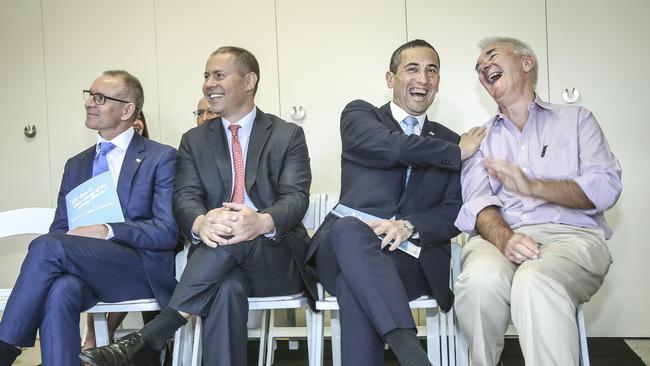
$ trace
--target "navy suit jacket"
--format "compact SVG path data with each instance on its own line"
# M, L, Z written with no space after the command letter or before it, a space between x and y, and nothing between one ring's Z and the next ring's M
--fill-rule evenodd
M125 220L125 223L109 223L113 230L114 236L111 241L117 244L133 247L141 256L145 272L153 293L162 308L166 306L176 285L174 274L174 248L177 241L178 229L173 215L172 201L176 159L176 152L174 148L142 137L135 132L126 152L117 185L117 191ZM67 213L65 197L68 192L92 177L93 162L95 155L95 145L69 159L66 163L58 198L56 213L49 232L63 234L68 231ZM109 277L106 281L107 286L115 285ZM128 287L128 283L119 285Z
M414 225L420 239L411 239L412 242L422 247L419 261L433 295L443 310L448 310L453 303L453 295L449 289L450 239L459 234L454 222L462 204L459 169L461 165L458 135L441 124L426 120L420 136L404 134L399 124L392 116L389 104L378 108L364 101L357 100L348 104L342 113L341 122L342 153L341 158L341 192L339 202L345 205L382 218L407 219ZM308 253L308 259L315 253L320 240L318 235L337 219L330 214L312 239ZM406 171L409 166L413 167L406 188Z

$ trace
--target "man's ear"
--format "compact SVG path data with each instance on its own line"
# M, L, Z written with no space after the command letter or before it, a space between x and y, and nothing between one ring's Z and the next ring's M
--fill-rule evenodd
M253 91L255 88L258 79L257 75L253 72L250 72L244 76L245 80L246 91Z
M530 72L534 68L535 60L529 55L525 55L523 56L522 57L522 66L524 71L526 72Z
M386 78L387 87L391 89L393 88L394 75L391 71L387 71L385 76Z
M131 119L131 118L135 112L136 108L134 103L128 103L125 108L123 114L121 118L123 120L127 120Z

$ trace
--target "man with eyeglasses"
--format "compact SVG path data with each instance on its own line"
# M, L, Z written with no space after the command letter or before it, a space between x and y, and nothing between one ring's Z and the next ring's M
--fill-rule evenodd
M126 365L131 363L133 356L145 349L160 350L177 329L185 323L190 314L201 315L203 322L203 365L247 365L247 335L248 297L290 295L301 291L315 293L315 283L304 277L304 257L309 238L301 221L308 207L311 175L307 145L302 128L258 109L254 101L260 75L260 68L256 58L247 50L237 47L220 47L209 56L205 68L203 90L212 110L221 116L185 133L180 143L174 199L175 216L182 230L192 241L195 249L167 308L142 329L108 346L84 351L81 356L82 360L93 365Z
M125 71L105 71L84 93L87 128L98 131L96 144L68 160L65 166L54 219L49 233L32 241L0 323L0 366L11 365L21 352L20 347L30 347L34 345L36 333L40 332L41 358L44 365L79 365L80 340L79 327L80 313L100 302L117 302L141 298L155 297L162 308L166 306L176 284L173 274L174 252L178 230L172 213L172 198L176 159L176 152L173 148L142 137L131 128L144 103L143 89L138 79ZM92 177L110 171L116 188L125 222L112 222L69 229L65 194Z
M219 115L211 110L209 103L205 97L203 97L198 101L197 109L193 113L196 118L197 126L202 125L205 121L213 119L219 117Z

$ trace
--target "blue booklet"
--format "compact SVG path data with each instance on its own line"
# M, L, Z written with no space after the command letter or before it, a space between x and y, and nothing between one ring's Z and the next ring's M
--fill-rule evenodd
M124 218L114 182L110 171L107 171L84 182L69 192L66 196L68 227L71 230L77 227L84 226L109 223L124 222Z
M338 217L343 217L352 216L357 218L364 222L373 221L378 221L383 219L355 209L351 208L339 203L330 212ZM421 250L420 247L412 243L408 240L404 240L398 247L398 249L416 258L419 258ZM384 238L381 235L380 238Z

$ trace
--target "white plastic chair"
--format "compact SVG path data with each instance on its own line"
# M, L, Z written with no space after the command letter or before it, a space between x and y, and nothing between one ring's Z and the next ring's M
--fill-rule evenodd
M295 295L268 297L249 297L249 319L248 338L255 339L260 338L260 350L258 356L258 366L271 365L274 358L275 338L298 338L307 337L308 353L312 354L311 329L311 322L313 318L307 306L307 298L302 294L293 294ZM178 330L175 336L176 341L174 345L174 359L181 359L186 360L189 354L190 360L187 364L194 366L201 364L202 348L201 336L202 326L200 317L194 317L194 330ZM316 229L322 220L325 204L326 194L311 194L309 207L303 219L303 225L308 229ZM303 308L308 312L306 316L306 327L298 327L291 325L283 327L275 325L275 310L292 310ZM255 325L250 320L255 312L261 312L261 319L259 327ZM177 260L177 273L181 273L186 264L186 256L184 256L185 262L179 264Z
M21 208L0 212L0 238L8 237L16 235L27 234L44 234L48 232L54 217L55 210L52 208ZM9 288L5 289L0 289L0 311L4 311L8 299L12 289Z

